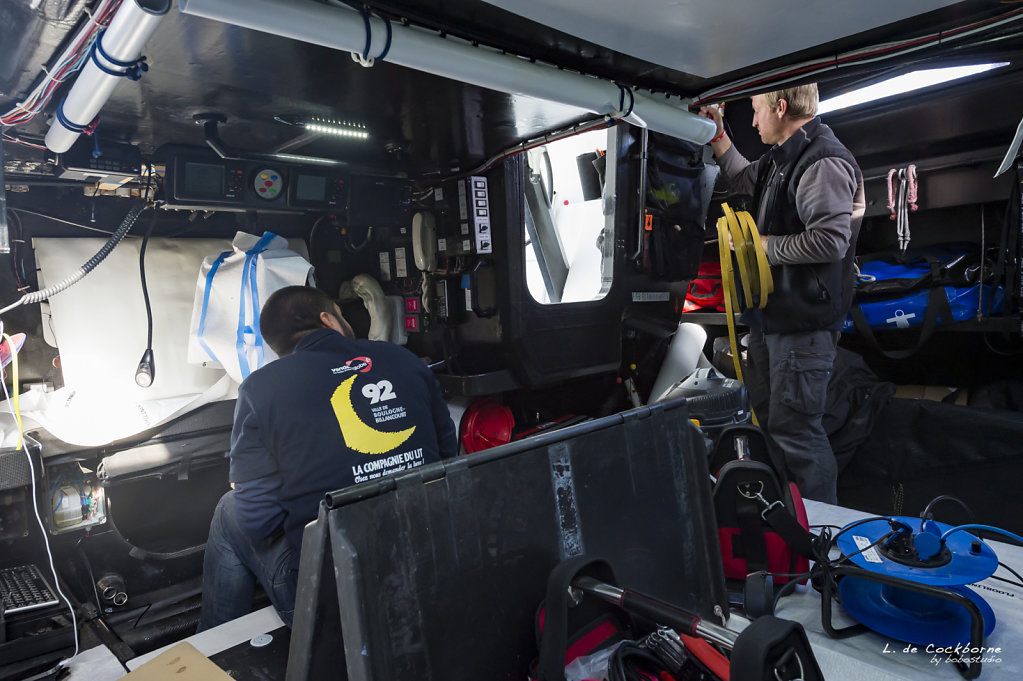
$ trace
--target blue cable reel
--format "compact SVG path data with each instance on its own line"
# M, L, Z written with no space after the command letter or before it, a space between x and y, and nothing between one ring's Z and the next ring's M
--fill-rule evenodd
M981 643L975 639L982 628L975 618L982 617L983 637L990 635L995 625L994 612L983 598L965 586L990 577L998 567L998 558L987 544L968 532L936 521L902 516L891 516L848 526L839 533L836 542L843 555L862 572L846 572L837 585L843 607L852 618L876 632L904 642L922 645L950 646Z

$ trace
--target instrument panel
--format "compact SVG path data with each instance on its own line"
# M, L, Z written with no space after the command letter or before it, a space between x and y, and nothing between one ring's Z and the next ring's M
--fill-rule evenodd
M403 179L352 173L348 170L254 160L223 159L203 148L174 147L161 149L165 167L165 207L179 209L296 212L331 212L350 215L353 220L370 220L381 223L372 226L400 226L385 223L411 220L411 181ZM381 212L379 202L383 197L396 204ZM350 184L375 190L350 192Z

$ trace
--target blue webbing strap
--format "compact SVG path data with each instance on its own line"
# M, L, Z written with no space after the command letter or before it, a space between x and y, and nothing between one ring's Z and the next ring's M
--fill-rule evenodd
M95 66L108 75L119 77L126 77L132 80L139 80L143 72L148 71L149 67L146 63L146 57L142 56L132 61L124 61L113 58L103 49L101 42L105 33L105 29L97 35L90 49L90 57ZM117 67L125 70L119 71L109 68L100 61L97 55Z
M259 254L265 251L277 235L271 232L266 232L254 246L247 252L242 272L239 311L239 318L236 345L236 350L242 377L246 379L251 372L245 350L245 337L249 335L253 336L254 346L257 352L256 365L257 370L263 365L264 355L262 335L259 330L259 299L257 281L257 262ZM252 321L250 325L245 324L245 311L246 287L247 283L250 294L252 310Z
M73 122L68 119L64 113L63 109L66 98L63 98L59 103L55 113L56 118L59 123L68 130L75 133L83 133L89 126L89 124L82 125Z
M204 340L205 328L208 308L211 292L213 277L227 256L231 255L232 251L225 251L220 254L213 263L209 272L206 276L201 314L197 334L198 341L211 360L215 361L219 361L212 350Z

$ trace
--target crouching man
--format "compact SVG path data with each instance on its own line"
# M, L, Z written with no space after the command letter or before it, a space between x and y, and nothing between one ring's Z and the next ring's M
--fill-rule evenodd
M260 332L279 359L252 373L239 387L231 440L230 477L233 489L223 496L213 516L204 562L200 632L249 613L257 581L262 586L280 616L290 627L293 616L303 527L317 517L319 503L326 493L384 475L438 461L458 453L455 429L434 374L408 350L385 342L358 340L331 297L314 287L292 286L273 293L261 310Z

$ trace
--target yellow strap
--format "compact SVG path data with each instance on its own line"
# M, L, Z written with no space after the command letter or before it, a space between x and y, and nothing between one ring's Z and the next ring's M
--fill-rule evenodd
M743 382L740 359L733 316L743 307L738 297L736 283L737 275L742 286L745 306L753 306L762 310L766 305L769 296L773 291L773 279L760 236L752 216L746 211L734 212L726 203L722 205L723 215L717 222L719 253L730 345L737 378ZM729 245L729 236L734 247L735 267ZM752 423L759 425L754 413Z

